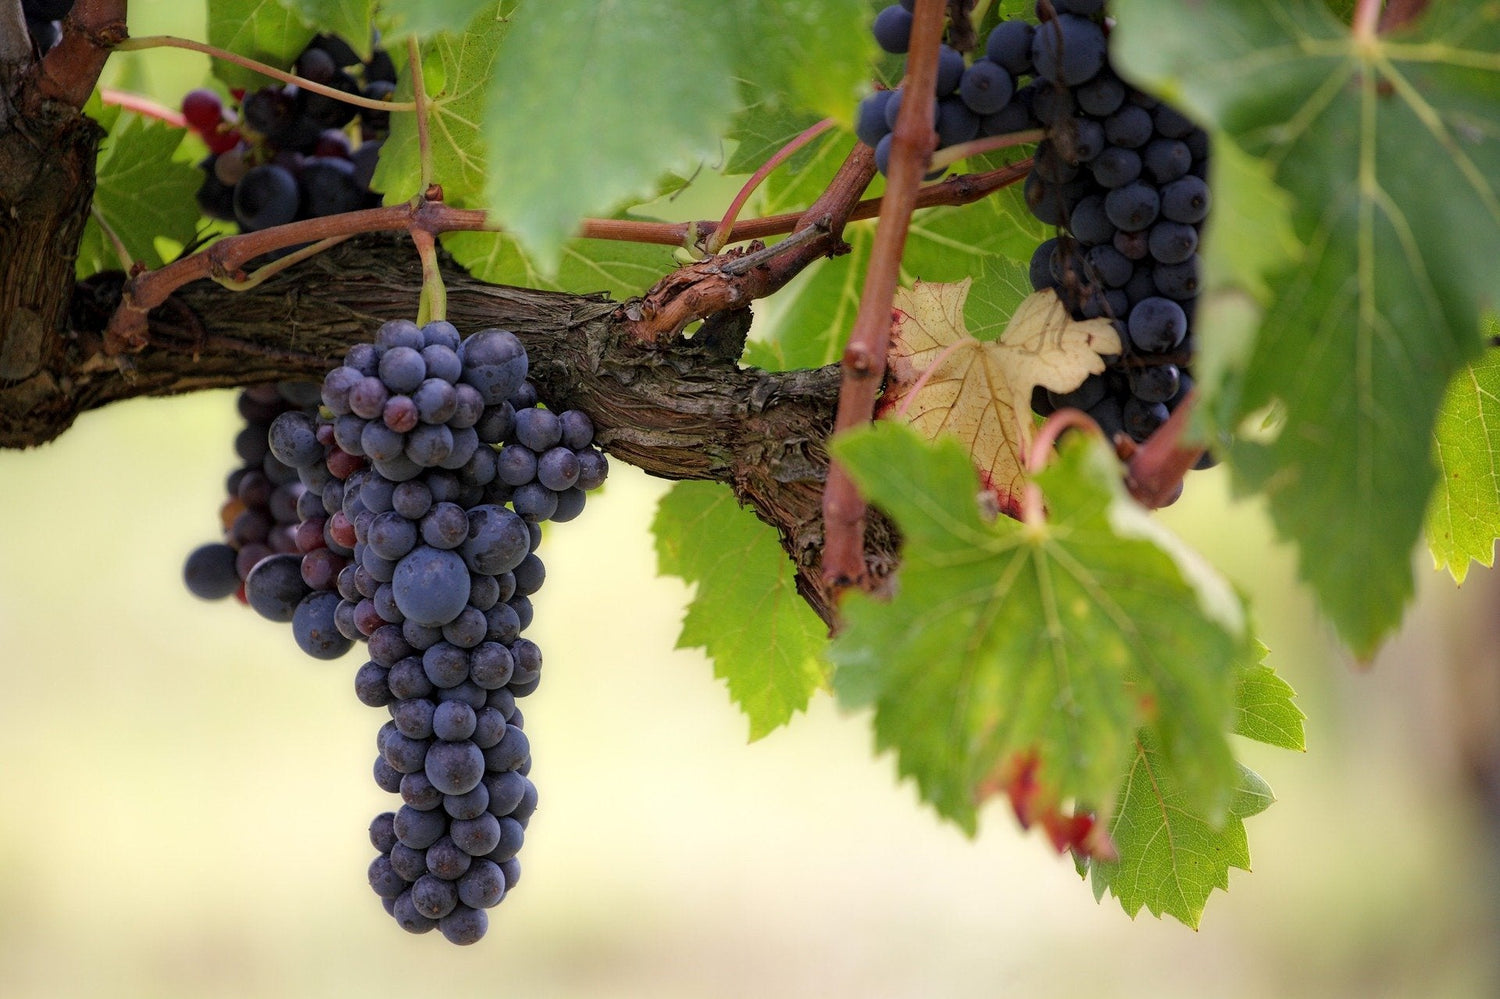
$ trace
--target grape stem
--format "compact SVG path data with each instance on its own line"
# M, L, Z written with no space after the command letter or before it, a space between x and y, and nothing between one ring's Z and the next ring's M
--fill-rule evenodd
M411 235L418 252L422 268L422 283L419 301L417 322L422 325L434 320L443 320L447 318L447 304L446 287L440 270L435 239L431 232L421 229L413 229Z
M1206 450L1201 446L1181 444L1198 398L1194 389L1176 406L1167 420L1141 446L1126 448L1127 469L1125 484L1131 495L1146 508L1157 509L1171 504L1181 495L1185 474L1194 467Z
M352 94L314 82L271 66L205 43L169 35L157 35L126 39L113 47L118 51L135 51L161 47L180 48L207 54L306 90L359 107L379 111L417 111L417 103L375 100Z
M708 239L704 248L709 255L720 253L729 242L737 216L750 196L772 171L796 152L836 124L832 118L825 118L802 132L765 161L747 181L733 199L715 231Z
M1070 428L1102 436L1102 429L1088 414L1075 408L1064 408L1055 411L1045 420L1034 436L1025 461L1027 477L1021 501L1021 521L1032 528L1039 527L1045 523L1045 509L1042 493L1032 477L1046 466L1062 433Z
M100 93L103 104L114 106L162 121L175 128L186 128L187 124L182 114L145 96L124 91L101 88Z
M126 0L78 0L63 23L62 39L43 59L38 69L35 88L27 88L20 111L23 116L40 113L41 105L54 100L81 109L89 98L111 50L127 37L126 16ZM4 122L4 112L0 112L0 122Z
M408 68L411 75L418 133L420 172L419 192L426 192L434 182L434 172L430 138L429 107L427 100L420 50L417 40L415 36L408 39ZM424 257L424 276L428 266Z
M1046 136L1045 130L1035 129L978 139L945 148L932 156L928 165L930 170L941 168L966 158L1016 146L1038 142Z
M894 130L886 189L858 311L841 362L842 378L834 432L848 429L869 422L884 375L891 323L891 311L901 259L917 194L933 145L933 105L945 6L944 0L916 0L904 88L906 92ZM865 572L864 543L866 506L847 471L836 461L831 461L823 497L824 531L823 572L825 583L836 593L852 585L873 586L878 583Z
M237 269L257 256L304 243L371 232L421 229L433 234L451 231L501 231L482 211L453 208L435 199L300 221L273 228L223 238L200 251L155 270L133 275L126 282L121 303L108 325L105 341L108 353L139 350L146 345L146 315L184 285L199 279L243 280ZM846 220L874 217L880 210L881 198L854 202L875 172L867 147L857 146L826 193L807 211L747 220L738 225L739 238L748 239L788 233L827 216L834 241ZM745 287L770 287L770 278L790 279L790 268L836 251L817 240L804 245L797 261L777 260L778 267L768 275L763 267L742 278L746 286L730 291L721 273L716 277L721 295L701 294L690 304L665 302L675 295L659 291L672 275L645 297L637 321L636 337L650 340L691 320L745 302ZM614 219L588 219L580 226L579 237L681 247L692 234L712 233L718 222L656 223ZM921 207L968 204L1025 177L1030 160L981 175L962 175L924 189L917 201Z
M235 278L228 275L215 275L213 279L227 289L235 291L247 291L258 286L268 279L289 268L348 239L350 235L340 235L329 237L304 247L259 268L242 278Z

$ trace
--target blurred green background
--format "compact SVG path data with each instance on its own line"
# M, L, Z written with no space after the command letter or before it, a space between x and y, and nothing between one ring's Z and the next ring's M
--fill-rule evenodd
M369 777L380 713L354 700L355 654L327 664L302 657L287 632L233 602L199 603L179 583L183 556L215 531L238 423L229 391L138 401L87 414L60 441L29 453L0 452L0 761L0 995L7 999L95 996L169 998L447 994L544 997L1074 997L1491 997L1500 994L1500 811L1478 791L1472 746L1494 751L1500 703L1500 585L1481 570L1460 590L1418 553L1421 595L1402 632L1367 670L1332 645L1257 507L1231 503L1221 470L1192 475L1186 499L1162 516L1250 593L1274 665L1299 691L1309 718L1306 756L1245 744L1244 755L1275 787L1280 802L1247 824L1257 873L1232 872L1230 893L1212 897L1200 932L1096 903L1069 863L993 805L974 842L937 822L871 747L867 718L842 716L825 697L787 729L747 747L744 724L700 653L672 651L687 592L678 581L657 579L647 526L664 485L616 462L609 486L578 522L552 532L541 552L549 570L532 633L546 653L546 683L525 706L541 800L522 854L524 880L493 915L489 937L468 950L400 932L365 884L368 820L393 803ZM151 51L111 65L110 81L172 102L206 70L202 56ZM133 33L202 34L173 4L134 6Z

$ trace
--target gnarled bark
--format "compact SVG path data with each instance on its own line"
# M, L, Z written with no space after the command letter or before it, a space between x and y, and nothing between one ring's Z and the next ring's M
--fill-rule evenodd
M450 264L445 266L449 318L465 332L490 325L511 329L524 341L532 360L532 377L549 405L585 409L597 424L599 440L611 455L665 478L723 481L763 520L775 527L798 568L798 589L823 619L832 621L831 594L821 581L822 521L820 503L839 379L837 367L778 373L738 366L745 314L730 314L694 336L647 344L632 335L627 306L600 296L571 295L485 284ZM36 444L62 433L78 413L120 399L295 378L319 378L350 344L368 339L382 320L416 315L421 265L407 237L369 236L350 241L248 291L235 293L207 281L189 285L151 316L149 345L139 353L109 358L104 351L103 326L118 295L120 276L102 276L79 286L71 332L56 342L38 382L0 387L0 446ZM884 577L894 564L894 537L883 520L872 530L868 560L871 573Z

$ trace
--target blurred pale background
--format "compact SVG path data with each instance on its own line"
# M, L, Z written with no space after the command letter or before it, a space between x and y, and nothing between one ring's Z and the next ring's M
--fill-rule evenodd
M1365 674L1336 652L1255 508L1230 505L1220 471L1196 474L1168 520L1251 594L1275 666L1298 689L1309 716L1307 755L1247 746L1244 755L1275 787L1280 802L1248 824L1256 873L1232 872L1230 893L1212 897L1200 932L1096 903L1068 862L993 806L975 842L938 823L895 778L890 758L872 759L867 718L842 716L824 697L788 728L747 747L744 724L700 653L672 651L687 593L679 581L655 579L648 525L663 485L621 465L581 519L552 532L541 552L549 568L532 632L546 653L545 684L525 705L541 800L522 854L523 883L495 910L488 938L468 950L400 932L365 884L369 820L396 800L373 786L374 735L385 715L354 700L355 655L323 664L300 655L287 632L234 603L195 602L179 583L184 554L214 535L237 424L231 392L129 403L84 416L59 442L29 453L0 452L0 779L0 998L89 996L198 999L274 996L781 997L1488 997L1500 995L1500 814L1485 811L1455 753L1453 663L1496 671L1495 650L1470 638L1500 615L1500 587L1482 570L1460 591L1418 555L1422 596L1401 635ZM112 69L116 82L172 102L203 73L202 57L153 51ZM202 35L167 4L132 9L133 32Z
M1404 632L1368 674L1356 673L1322 638L1288 564L1252 510L1228 506L1218 472L1196 474L1170 522L1224 564L1254 596L1276 666L1299 690L1310 719L1308 754L1246 748L1281 800L1249 825L1256 873L1233 872L1230 893L1213 896L1201 932L1096 904L1069 864L994 806L973 843L936 821L894 777L890 759L871 759L867 718L841 716L825 697L789 727L754 745L701 654L671 651L687 592L678 581L656 579L647 526L662 485L622 465L579 521L551 532L534 633L548 656L544 687L525 704L542 799L522 855L525 876L479 945L464 950L398 930L365 884L368 820L394 800L373 786L374 735L385 714L358 704L351 691L356 655L325 664L302 657L286 632L233 602L196 602L178 580L184 553L213 535L235 428L232 392L124 404L84 416L59 442L29 453L0 452L0 616L5 682L0 707L0 993L9 999L84 996L192 997L460 994L581 997L810 996L1495 996L1496 840L1452 766L1445 676L1465 620L1495 613L1482 571L1461 591L1423 566L1424 597Z

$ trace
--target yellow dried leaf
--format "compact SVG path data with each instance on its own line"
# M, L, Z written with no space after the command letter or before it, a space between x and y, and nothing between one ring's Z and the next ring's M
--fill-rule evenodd
M1031 393L1037 384L1060 394L1077 388L1088 375L1104 371L1103 355L1121 351L1117 333L1108 319L1074 321L1053 290L1037 292L1022 301L999 339L985 344L969 336L963 318L963 306L971 284L969 279L956 283L916 283L912 289L898 291L894 304L892 337L888 359L889 379L877 415L908 422L929 440L945 433L957 437L967 447L986 487L994 492L1003 511L1016 516L1021 498L1023 461L1032 439Z

